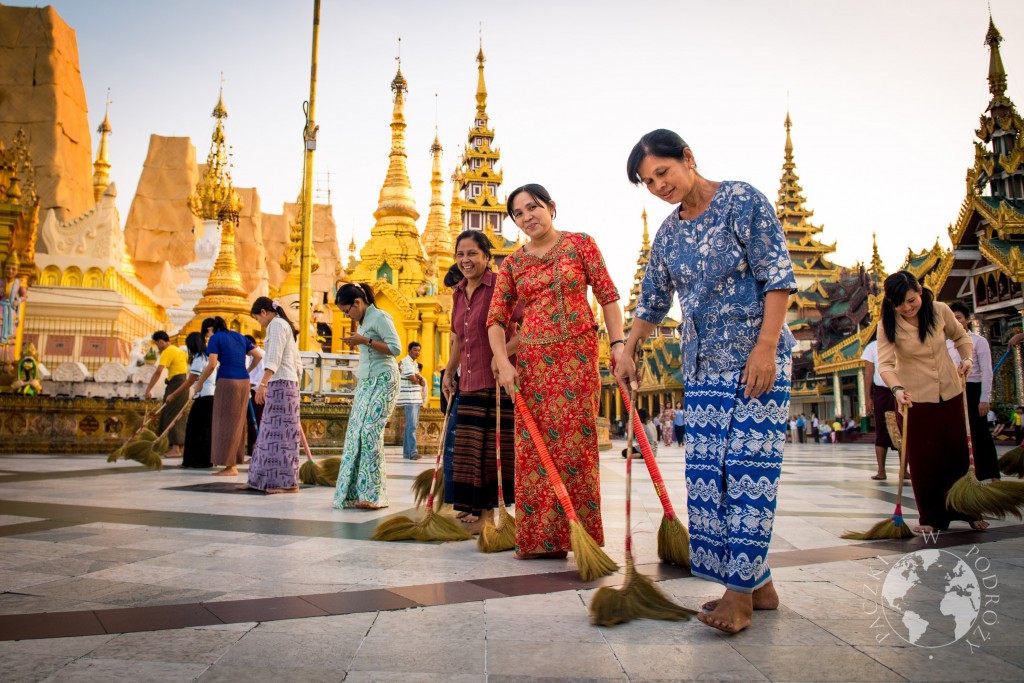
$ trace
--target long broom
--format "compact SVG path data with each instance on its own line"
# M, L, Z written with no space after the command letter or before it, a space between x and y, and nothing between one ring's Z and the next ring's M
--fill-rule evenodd
M423 471L415 478L411 488L415 507L418 508L425 503L432 493L434 498L440 501L444 500L444 477L434 477L434 467ZM454 401L449 401L445 410L444 422L446 426L450 419L450 414L453 409ZM443 455L443 449L446 444L447 432L445 428L440 435L442 442L441 446ZM438 505L439 510L443 502Z
M690 560L690 539L687 528L675 512L670 500L664 480L645 432L639 421L639 417L634 410L632 419L633 423L632 432L636 434L636 439L656 492L662 505L664 514L657 534L659 559L663 562L688 567ZM624 400L629 404L628 394L621 380L617 385Z
M570 544L577 561L579 576L585 581L592 581L611 574L618 570L618 565L607 556L581 524L563 481L535 422L521 393L517 390L514 397L515 404L541 460L544 471L541 475L548 479L569 523L570 531Z
M371 540L386 541L402 541L406 540L423 541L457 541L468 540L473 537L455 521L440 514L434 509L434 497L433 490L427 499L424 517L418 523L406 516L395 516L382 521L371 536ZM441 437L433 477L437 477L440 470L445 439ZM442 426L441 434L446 433L450 412L449 408Z
M867 531L863 532L848 532L842 535L841 538L851 540L859 540L908 539L916 536L910 526L906 524L902 515L901 503L906 463L906 448L908 436L909 407L903 407L903 427L899 445L900 459L900 467L895 509L892 517L876 524ZM895 430L889 424L891 437ZM889 422L889 413L886 413L887 425Z
M626 518L625 541L625 551L626 565L624 582L620 588L605 586L596 591L589 606L591 621L594 625L611 626L640 618L677 621L687 619L697 612L685 608L671 601L650 578L636 571L632 549L631 510L631 474L634 451L633 444L634 434L638 439L641 431L637 429L637 422L631 418L627 448L625 514ZM636 412L632 402L627 402L634 417Z
M516 529L514 517L509 513L504 502L501 457L501 405L500 400L502 388L499 384L496 388L496 437L497 485L498 506L497 521L493 523L489 515L485 516L485 521L478 538L478 549L485 553L500 552L513 549L515 545Z
M302 443L307 460L299 467L299 480L302 484L332 487L336 486L338 474L340 467L340 458L336 457L327 458L318 462L313 459L308 442L300 421L299 430ZM338 461L333 467L331 461Z
M962 392L969 457L969 471L952 485L946 497L947 507L966 515L981 519L985 514L1004 520L1008 514L1022 520L1021 506L1024 506L1024 482L1016 481L991 480L979 481L976 477L973 447L971 436L969 411L966 395L966 388Z
M121 453L115 452L108 457L108 462L114 462L120 457L137 461L148 469L162 470L163 464L163 456L169 447L168 433L186 413L192 402L190 397L160 435L154 435L153 439L148 438L150 430L142 430L139 434L140 440L127 445Z

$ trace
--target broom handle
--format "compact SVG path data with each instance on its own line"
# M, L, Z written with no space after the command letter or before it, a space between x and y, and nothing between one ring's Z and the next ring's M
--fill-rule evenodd
M1006 350L993 368L993 375L996 373L1007 358L1010 355L1012 348Z
M157 441L167 434L181 418L185 413L186 410L190 405L193 399L189 398L163 432L160 433L154 441Z
M962 394L966 432L969 456L969 471L974 472L975 468L973 445L971 431L968 403L966 393L966 377L962 385Z
M639 418L635 410L630 419L634 426L630 433L634 433L639 447L665 514L670 519L676 519L676 514L669 498L664 480L645 432L639 424ZM623 399L628 405L632 405L625 385L620 381L618 387Z
M150 409L146 410L141 424L133 434L126 439L126 443L133 440L137 436L145 429L147 424L158 415L159 411L166 405L166 401L162 401L154 412L151 414Z
M541 460L543 466L547 471L547 475L555 494L569 521L579 523L577 515L566 488L533 417L528 408L525 399L520 391L515 391L515 405L519 412Z
M504 506L501 458L501 404L500 399L502 387L499 385L496 386L496 452L497 474L497 489L500 506Z
M629 427L627 434L626 465L626 485L625 508L626 527L625 532L625 553L627 560L631 557L632 547L631 518L631 478L632 462L634 450L634 437L638 438L637 425L633 418L636 416L636 411L633 401L627 403L630 414ZM638 396L636 400L640 400Z
M429 512L433 510L434 494L435 486L438 474L440 470L447 432L447 427L452 407L454 401L449 401L446 410L439 438L439 446L433 475L431 480L431 484L426 503L426 508Z
M906 453L908 434L909 408L903 407L902 434L900 453L900 469L898 475L897 501L895 514L902 516L901 507L903 484L906 467Z
M309 462L314 462L311 453L305 433L301 423L301 417L299 423L299 430L302 444L304 448L305 453Z

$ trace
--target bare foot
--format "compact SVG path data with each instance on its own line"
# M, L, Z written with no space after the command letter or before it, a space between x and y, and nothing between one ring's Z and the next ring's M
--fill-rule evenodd
M931 533L935 531L934 527L927 525L920 525L913 528L914 533Z
M462 511L461 511L456 514L456 519L461 520L468 516L470 513Z
M352 506L359 509L372 510L380 509L387 506L377 505L373 503L366 501L356 501L352 503Z
M481 515L478 511L473 513L467 513L459 519L460 522L467 525L475 523L480 521Z
M522 560L551 559L565 559L567 556L567 551L553 551L555 552L533 553L522 553L518 552L514 554L515 559Z
M988 529L990 525L987 521L980 519L969 522L971 529L976 530L984 530Z
M295 487L293 488L268 488L263 492L269 495L271 494L288 493L299 493L299 487Z
M251 487L247 484L236 484L235 489L238 490L247 490L254 487ZM257 489L252 489L255 490Z
M217 472L213 473L214 476L237 476L238 472L237 467L231 466L232 467L227 467Z
M888 476L884 473L878 473L876 474L871 476L871 479L877 481L882 480L886 480Z
M779 605L779 598L772 581L756 590L752 593L752 605L754 610L776 610ZM702 606L702 610L710 612L716 609L721 600L717 599L706 602Z
M752 621L753 608L751 595L727 589L713 611L707 613L703 612L697 614L698 620L714 628L730 634L735 634L749 627Z

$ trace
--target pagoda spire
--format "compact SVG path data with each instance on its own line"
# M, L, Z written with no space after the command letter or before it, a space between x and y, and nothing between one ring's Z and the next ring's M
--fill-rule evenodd
M216 316L224 317L231 326L244 334L259 328L249 314L250 307L247 292L243 286L235 254L235 235L242 202L232 186L229 152L224 129L224 121L228 116L223 100L223 86L212 115L216 120L205 169L188 201L193 213L206 221L206 230L220 228L220 245L218 255L200 300L194 308L196 316L185 328L185 332L197 329L202 318Z
M999 46L1003 39L995 24L990 12L990 20L985 42L990 50L990 58L988 78L989 90L993 97L988 109L990 111L995 106L1004 105L1009 101L1004 97L1007 85L1007 75L1002 62Z
M636 269L628 301L625 307L625 314L628 320L631 320L633 311L637 304L640 296L642 283L650 256L650 246L648 222L648 215L644 207L641 216L643 227L641 248L638 256Z
M784 150L784 159L776 208L777 215L786 235L788 246L799 288L804 289L823 279L834 279L838 274L838 268L826 259L827 255L835 252L835 245L822 244L816 237L824 228L810 223L808 219L813 216L813 211L805 207L806 199L796 171L791 133L792 120L788 111L785 120L786 139Z
M419 217L406 164L407 159L405 137L406 124L404 106L408 85L401 71L400 63L391 84L394 100L393 116L391 124L392 138L389 167L380 192L377 210L373 214L376 220L369 239L360 252L362 259L351 274L352 281L373 283L381 278L396 286L405 296L412 298L425 280L426 263L416 222Z
M461 172L457 169L452 175L451 179L452 183L452 194L450 206L450 216L448 226L453 245L461 233L464 229L464 225L462 219L462 204L459 193L463 180Z
M876 233L872 232L872 237L873 241L872 248L872 255L870 267L870 271L881 283L886 277L886 273L884 265L880 257L877 244Z
M481 36L479 50L476 59L478 66L478 82L476 94L477 110L477 118L486 118L486 113L487 93L484 72L484 64L486 60L482 47L482 38Z
M110 92L108 88L104 119L96 131L101 134L96 159L93 165L94 171L93 179L94 195L94 201L98 202L110 184L110 178L109 171L111 166L109 159L108 139L112 130L109 119Z
M443 149L439 141L437 130L435 125L435 137L430 150L433 159L432 166L430 208L425 228L422 237L422 242L427 258L435 263L439 271L447 271L448 267L454 262L453 257L454 249L452 236L446 223L444 212L444 204L442 191L444 182L441 170L441 156Z
M980 192L987 187L992 197L1018 200L1024 198L1024 121L1007 95L1007 76L1001 57L999 47L1003 39L991 16L985 40L990 52L988 76L989 89L992 97L980 120L980 128L975 131L981 142L976 142L974 167L968 172L968 183L974 191Z

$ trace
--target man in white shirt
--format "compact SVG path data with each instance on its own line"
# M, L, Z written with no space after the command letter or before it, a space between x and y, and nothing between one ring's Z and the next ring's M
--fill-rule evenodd
M968 411L970 417L971 439L973 445L976 473L979 480L1000 478L997 456L994 443L987 425L987 415L989 411L993 379L993 370L990 346L985 338L973 332L969 326L971 314L967 306L958 300L948 304L956 319L970 335L973 345L973 368L966 384ZM959 362L959 353L953 360ZM957 352L954 347L951 355Z
M421 352L421 345L417 342L411 342L408 346L408 355L402 359L399 366L400 374L400 385L397 405L403 408L405 416L405 425L403 441L403 457L412 460L420 459L417 449L416 434L419 413L423 402L422 395L422 388L425 384L425 380L420 374L419 366L417 360Z
M895 411L895 400L892 393L881 377L878 368L878 361L877 340L872 340L865 348L860 358L865 362L866 375L872 377L872 387L866 398L867 413L874 416L875 428L875 448L877 471L871 478L875 480L883 480L887 479L885 467L887 453L889 449L895 449L887 428L884 414L889 411Z

